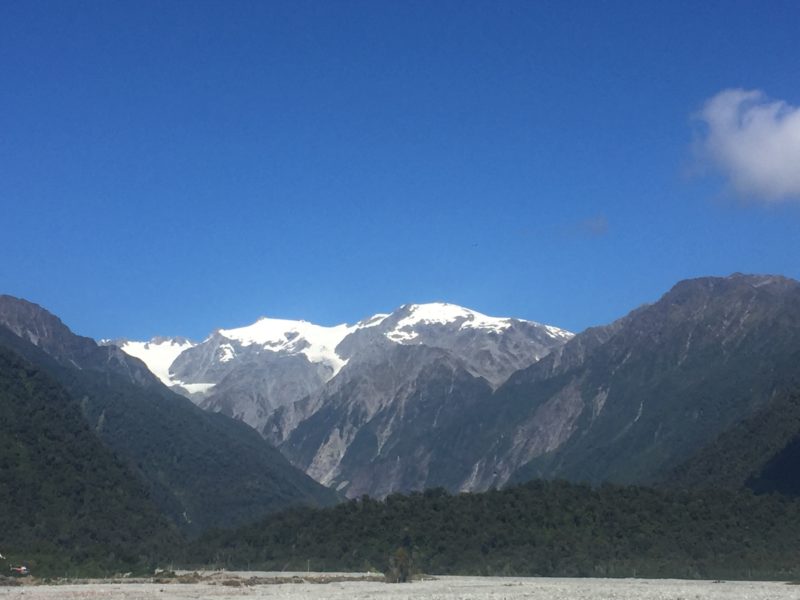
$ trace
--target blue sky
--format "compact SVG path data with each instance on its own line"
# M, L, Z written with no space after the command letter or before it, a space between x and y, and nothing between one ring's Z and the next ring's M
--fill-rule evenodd
M800 89L800 6L795 2L403 2L395 1L45 2L8 0L0 5L0 291L41 303L85 336L145 338L158 334L203 337L213 328L244 325L264 315L330 324L354 320L410 302L450 301L490 314L534 319L575 330L612 320L659 296L681 278L741 271L799 276L800 192L797 185Z

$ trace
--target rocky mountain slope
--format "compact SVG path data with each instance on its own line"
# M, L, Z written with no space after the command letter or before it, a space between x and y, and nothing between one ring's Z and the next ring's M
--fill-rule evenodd
M350 362L320 393L275 413L266 428L290 459L320 481L338 488L351 497L366 493L377 495L439 485L455 490L480 490L537 477L557 477L583 481L653 482L720 434L766 405L775 394L794 385L800 353L800 283L780 277L735 275L727 278L705 278L681 282L660 299L607 326L586 330L529 367L519 370L494 391L485 379L473 377L465 362L450 356L426 356L418 360L376 352L370 369ZM406 368L406 362L426 365L424 372ZM289 422L289 435L278 435L286 426Z
M329 504L336 501L336 496L290 465L285 458L248 427L225 416L202 411L186 399L168 390L140 361L112 346L100 347L92 340L75 335L57 318L40 307L16 298L0 295L0 346L12 350L56 380L79 402L85 420L100 439L129 465L146 484L160 509L190 535L209 528L242 524L275 510L298 504Z
M293 403L319 394L350 362L360 364L362 369L380 362L375 357L390 352L397 346L422 346L444 350L460 361L470 374L484 378L495 388L513 372L531 364L570 338L572 334L557 328L523 320L490 317L452 304L433 303L404 305L391 314L377 314L354 325L326 327L302 321L263 318L247 327L217 330L201 343L196 344L180 338L133 342L121 340L112 343L131 355L142 359L163 382L189 397L203 408L238 418L264 434L273 442L281 442L297 422ZM347 377L352 377L354 369L350 366ZM280 410L280 418L272 415Z
M586 332L532 367L516 373L496 394L492 429L516 443L496 443L489 454L498 453L500 464L518 465L515 480L541 476L593 481L648 482L658 478L732 426L755 413L779 393L796 385L800 352L800 282L773 276L736 275L724 278L704 278L680 282L657 302L639 309L608 327Z
M263 434L286 454L292 462L321 482L354 497L365 493L379 497L397 491L443 486L453 489L469 489L470 455L459 451L460 446L471 445L459 424L512 373L541 359L573 336L569 332L531 322L494 318L450 305L407 305L346 337L337 348L347 360L340 373L316 393L275 411L263 428Z
M140 361L130 360L129 355L113 345L99 345L89 338L75 335L57 318L40 306L8 295L0 295L0 324L17 336L38 348L62 366L79 370L101 370L121 377L129 382L146 387L154 386L156 381L149 369Z
M773 398L797 385L797 366L800 355L800 283L783 277L738 275L681 281L661 298L608 325L589 329L576 336L539 324L490 317L451 305L407 305L388 315L377 315L353 326L321 328L305 323L263 320L246 329L218 331L206 341L181 352L170 367L170 378L189 383L215 383L202 401L210 408L248 420L295 464L317 480L352 497L366 493L377 496L434 486L474 491L539 477L597 482L644 483L658 481L725 432L769 406Z
M284 427L292 421L296 423L280 447L290 460L320 482L334 487L352 498L366 493L380 497L397 490L421 489L445 485L452 487L459 482L452 477L461 471L452 463L462 463L462 457L450 450L451 440L441 435L442 431L454 432L451 426L475 403L491 395L492 388L486 380L470 373L465 363L444 350L425 346L393 345L352 362L318 394L297 403L290 418L286 409L277 412L266 426Z

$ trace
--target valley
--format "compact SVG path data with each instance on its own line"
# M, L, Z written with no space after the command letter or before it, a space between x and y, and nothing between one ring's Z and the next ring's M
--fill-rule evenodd
M300 321L262 319L248 327L216 331L199 345L180 339L120 343L120 348L146 361L151 370L206 410L224 414L249 424L306 474L352 499L365 494L376 497L441 486L453 491L479 491L540 477L592 482L657 483L729 429L797 387L796 363L800 358L800 283L783 277L734 274L730 277L693 279L678 283L661 298L609 324L574 334L555 327L521 320L491 317L451 304L405 305L392 313L374 315L352 326L323 327ZM203 392L190 393L177 382L203 387Z
M42 573L107 574L124 567L141 574L166 560L183 564L300 569L310 560L338 570L388 570L396 548L405 548L420 572L456 575L642 576L708 578L794 578L799 560L791 540L800 537L800 511L793 482L800 429L796 364L800 361L800 282L778 276L736 275L681 281L660 298L609 324L576 334L530 321L491 317L451 304L410 305L351 324L331 327L265 318L248 327L217 330L200 344L182 338L98 343L75 334L54 315L22 299L0 295L0 388L8 414L2 440L0 490L9 504L33 511L7 514L4 522L12 560L26 560ZM128 531L122 526L144 520L154 533ZM113 478L129 483L116 486L117 499L103 499ZM56 456L58 442L84 457ZM50 418L10 419L26 413L24 407ZM53 508L83 502L83 512ZM98 480L80 474L89 465L89 473L107 473Z
M255 0L150 1L6 0L0 11L0 599L369 598L608 600L800 599L800 521L800 68L800 2L395 1Z

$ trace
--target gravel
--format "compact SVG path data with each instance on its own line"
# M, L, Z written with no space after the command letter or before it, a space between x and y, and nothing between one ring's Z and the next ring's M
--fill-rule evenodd
M230 600L244 598L303 600L355 600L377 598L396 600L474 600L482 599L505 600L527 599L546 600L763 600L800 599L800 587L778 582L719 582L675 580L527 578L441 577L404 584L389 584L373 581L350 581L326 583L304 583L315 575L299 577L295 583L244 585L248 578L231 573L197 583L110 583L104 582L58 585L30 585L0 588L0 599L49 600L77 600L92 599L115 600L182 600L187 599Z

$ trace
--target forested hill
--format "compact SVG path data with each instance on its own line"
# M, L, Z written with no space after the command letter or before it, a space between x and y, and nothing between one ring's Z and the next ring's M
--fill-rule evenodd
M143 363L120 352L98 347L92 340L75 335L56 317L43 309L24 300L0 296L0 345L23 357L61 385L79 403L83 417L102 443L128 464L144 482L158 508L187 535L196 535L211 527L233 527L257 520L269 513L298 504L329 505L337 501L336 492L322 486L294 467L252 429L238 421L202 410L185 398L170 391L150 374L140 377L146 369Z
M271 516L259 524L231 532L216 533L202 538L185 558L186 562L238 568L342 570L387 569L389 558L403 547L412 557L413 568L424 573L506 575L783 579L800 577L800 503L778 496L755 496L750 493L726 491L671 492L639 487L604 485L596 488L557 481L538 481L500 491L454 495L439 490L392 496L381 502L366 498L326 509L297 509Z
M779 493L791 496L800 496L800 481L797 476L800 463L800 391L778 394L764 407L748 418L736 424L691 458L664 478L660 485L671 488L695 488L712 487L734 489L746 487L758 493Z
M159 513L142 484L96 437L85 423L78 405L59 385L38 369L6 349L0 347L0 534L1 552L12 562L27 562L37 574L77 572L84 574L102 574L121 569L149 568L167 555L180 540L177 530Z

